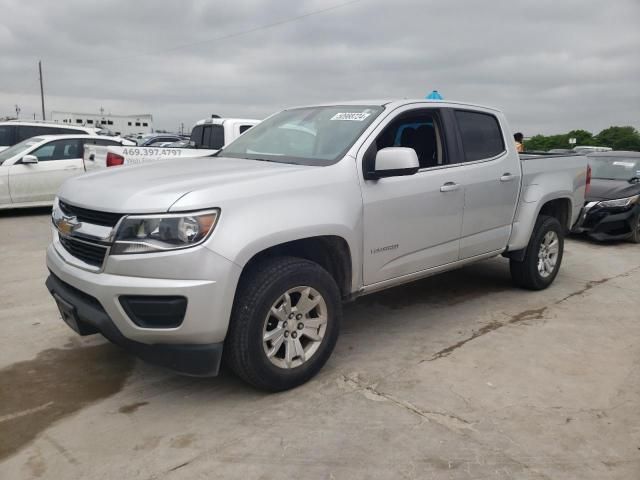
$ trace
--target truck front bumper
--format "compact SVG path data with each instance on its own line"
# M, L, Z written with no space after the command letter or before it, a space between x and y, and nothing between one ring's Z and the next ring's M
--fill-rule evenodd
M46 286L58 304L63 319L80 335L88 335L100 332L107 339L144 360L170 369L180 373L197 376L214 376L218 373L222 357L223 343L201 344L155 344L151 345L138 342L129 339L124 336L96 299L84 293L65 283L52 273L46 281Z
M137 261L146 266L153 259L138 255L125 259L127 266L114 264L99 273L87 271L64 260L64 251L58 252L55 240L47 251L47 265L51 274L45 284L57 303L63 319L80 335L100 333L109 340L145 360L188 375L211 376L218 374L224 339L226 335L235 286L240 273L239 267L205 248L200 248L191 252L184 251L177 255L163 254L161 261L162 268L146 270L149 277L133 276L132 272L140 274L145 270L134 268ZM143 324L131 314L122 298L153 299L181 298L186 305L177 324L168 326ZM198 256L203 269L189 272L198 280L183 280L174 277L185 278L184 265L194 265L184 254ZM221 281L205 279L218 277Z

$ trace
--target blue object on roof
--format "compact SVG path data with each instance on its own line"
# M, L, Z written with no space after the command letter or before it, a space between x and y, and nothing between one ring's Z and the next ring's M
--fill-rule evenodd
M433 90L432 92L428 94L425 98L429 100L443 100L443 98L441 94L436 90Z

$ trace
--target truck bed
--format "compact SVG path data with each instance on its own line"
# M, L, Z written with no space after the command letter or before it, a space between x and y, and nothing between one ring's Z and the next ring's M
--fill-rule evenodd
M522 187L509 244L509 250L517 250L523 248L527 243L534 225L534 221L538 214L538 208L546 202L548 197L563 198L570 201L571 209L567 212L568 218L568 228L573 225L579 220L584 201L586 191L587 159L584 155L570 154L522 153L520 157L522 168Z

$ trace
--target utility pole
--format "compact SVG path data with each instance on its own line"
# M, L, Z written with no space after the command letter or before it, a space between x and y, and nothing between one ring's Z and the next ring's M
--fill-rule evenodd
M38 62L39 72L40 85L41 97L42 115L42 119L44 122L45 118L45 107L44 102L43 83L42 70L41 61Z

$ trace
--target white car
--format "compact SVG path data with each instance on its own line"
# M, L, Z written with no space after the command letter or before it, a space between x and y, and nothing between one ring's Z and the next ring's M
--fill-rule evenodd
M0 152L22 141L36 136L53 135L69 135L78 134L97 135L98 129L94 128L74 125L45 122L32 121L32 122L16 120L9 120L11 121L0 122Z
M83 159L84 149L99 146L110 146L133 145L135 143L116 137L105 137L94 135L47 135L30 138L0 152L0 209L43 206L51 205L57 191L65 180L86 172Z

